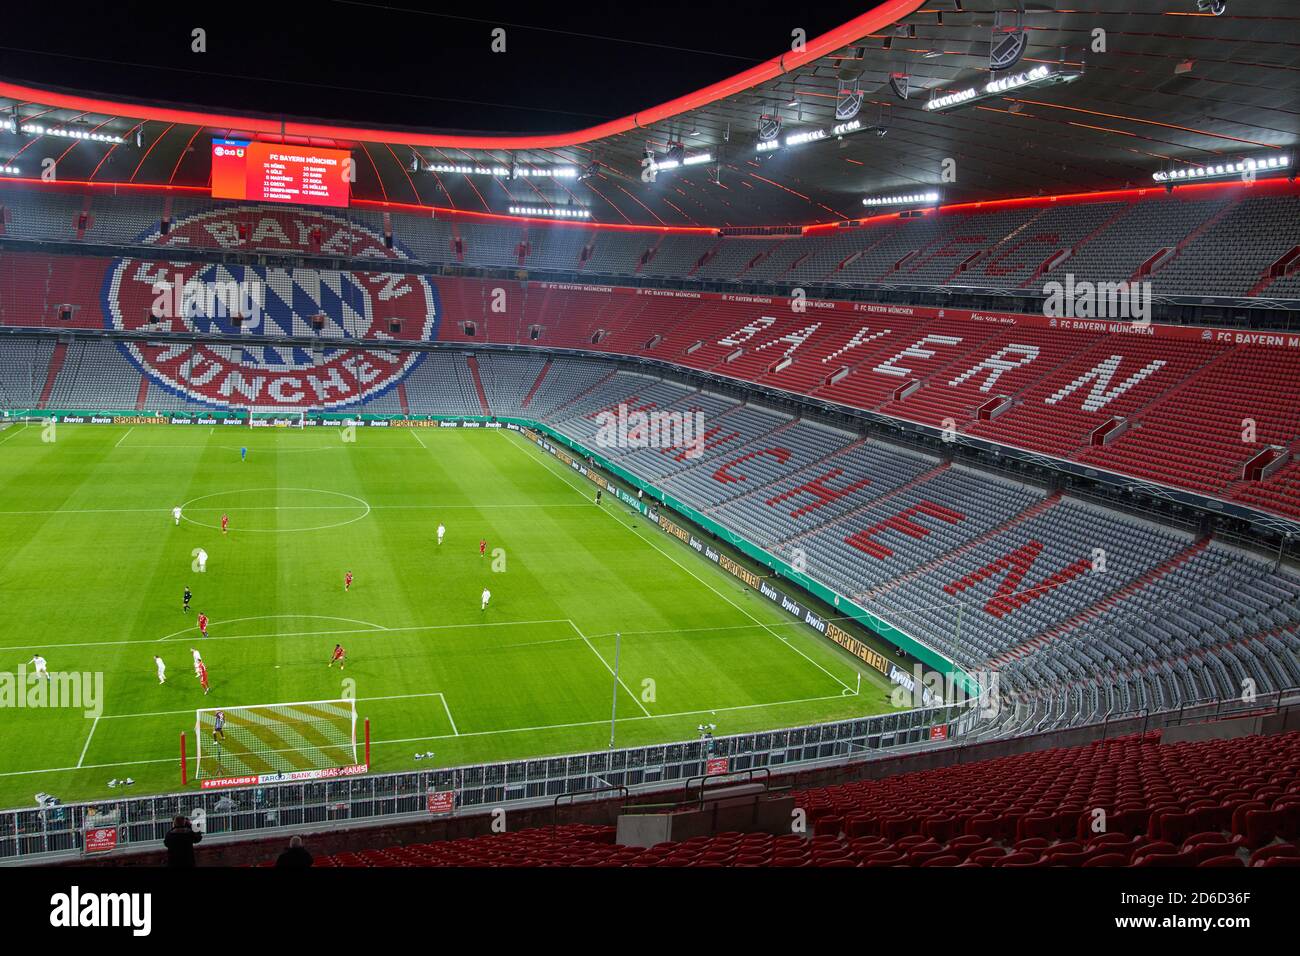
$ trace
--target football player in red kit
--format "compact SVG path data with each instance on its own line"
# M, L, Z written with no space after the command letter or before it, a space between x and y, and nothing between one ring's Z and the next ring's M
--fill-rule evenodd
M227 514L223 514L221 518L221 527L223 535L228 533L228 527L229 519Z
M332 668L332 664L336 662L340 664L340 670L343 670L346 658L346 651L340 644L336 644L332 653L332 657L327 666Z
M208 619L207 615L201 612L198 617L198 626L202 636L206 638Z
M350 591L350 587L353 581L353 574L350 570L345 573L345 592Z
M480 539L480 555L481 557L485 556L486 548L486 544L487 544L485 539Z

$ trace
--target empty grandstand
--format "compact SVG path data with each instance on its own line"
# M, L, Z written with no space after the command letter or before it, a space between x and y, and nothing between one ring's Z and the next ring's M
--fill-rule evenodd
M483 68L485 89L425 98L503 118L431 124L374 116L259 107L37 78L0 81L0 646L19 696L0 744L0 863L158 860L159 842L198 823L201 862L259 867L292 834L315 840L317 867L1142 868L1270 869L1300 865L1300 224L1294 73L1300 21L1284 1L1160 0L1146 5L890 0L851 12L812 11L791 48L733 57L708 37L677 45L547 27L557 44L601 42L748 62L616 116L595 91L539 106L540 73ZM363 16L487 29L485 18L346 3ZM519 133L527 109L558 125ZM602 117L581 129L555 115Z

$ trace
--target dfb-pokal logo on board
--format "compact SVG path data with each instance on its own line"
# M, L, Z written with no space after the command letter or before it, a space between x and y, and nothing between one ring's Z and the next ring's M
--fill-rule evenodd
M121 342L118 346L151 380L174 394L205 404L227 407L341 408L380 395L398 383L423 360L424 352L355 348L356 340L407 342L435 341L441 312L436 286L423 275L397 274L120 258L108 269L103 295L106 328L128 331L209 335L314 338L321 349L253 342L170 342L163 340ZM181 217L164 236L157 229L140 240L151 245L394 259L409 258L400 248L387 248L380 236L361 225L327 213L295 210L289 213L239 205Z

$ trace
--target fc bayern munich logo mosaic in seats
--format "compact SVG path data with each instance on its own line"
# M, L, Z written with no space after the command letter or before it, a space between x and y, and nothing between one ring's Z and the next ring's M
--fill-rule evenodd
M343 408L377 396L397 385L424 358L422 352L356 348L360 341L407 343L436 340L441 312L437 288L423 275L178 261L163 262L124 257L108 269L103 293L105 324L110 329L135 332L191 333L228 339L196 343L133 341L118 344L153 382L174 393L207 405ZM292 256L337 254L390 260L410 258L399 248L388 248L380 234L330 213L298 210L280 212L249 206L231 206L180 218L165 235L157 230L141 238L143 243L181 248L216 248ZM318 339L319 348L266 343L280 336ZM251 336L247 343L227 340L242 335Z

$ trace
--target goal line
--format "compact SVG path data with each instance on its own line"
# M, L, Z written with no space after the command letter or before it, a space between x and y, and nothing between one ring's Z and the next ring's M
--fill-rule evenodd
M267 406L254 406L245 406L249 427L285 427L304 428L306 416L312 409L304 407Z

